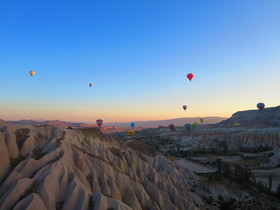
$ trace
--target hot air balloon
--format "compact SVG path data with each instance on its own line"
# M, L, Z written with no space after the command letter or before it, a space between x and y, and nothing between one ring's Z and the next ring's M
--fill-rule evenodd
M36 72L32 70L32 71L29 72L32 77L36 74Z
M233 124L235 128L236 127L240 126L240 123L235 123Z
M185 105L183 105L183 109L186 110L187 108L187 106Z
M262 111L264 109L265 105L264 103L259 103L258 102L257 107L259 110L260 111Z
M168 126L171 131L175 131L175 125L173 124L169 124L169 126Z
M134 130L130 130L129 129L128 134L130 137L135 136L135 131Z
M96 123L100 128L103 123L103 120L102 119L98 119L97 121L96 119Z
M200 122L203 123L204 121L204 119L202 118L200 118Z
M89 86L92 87L94 85L91 83L89 83Z
M190 131L192 127L192 125L188 123L189 124L185 124L184 126L187 131L190 132Z
M194 78L194 74L190 73L188 75L187 73L187 77L190 81Z
M195 129L197 127L197 123L196 122L192 124L192 128Z
M133 129L135 125L135 124L133 121L131 124L130 122L130 125Z

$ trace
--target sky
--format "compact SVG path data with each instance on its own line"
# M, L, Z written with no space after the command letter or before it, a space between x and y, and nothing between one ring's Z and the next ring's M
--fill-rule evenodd
M9 120L32 119L61 120L90 123L100 118L107 122L120 122L144 120L157 120L174 118L211 116L230 117L235 111L255 109L258 102L264 102L269 107L280 105L280 0L274 0L148 0L90 0L86 1L58 0L41 1L35 0L1 0L0 5L0 119ZM185 77L190 72L196 76L191 82ZM29 74L30 69L37 72L33 78ZM187 105L188 109L184 111L182 105ZM93 88L89 87L89 82L93 83Z

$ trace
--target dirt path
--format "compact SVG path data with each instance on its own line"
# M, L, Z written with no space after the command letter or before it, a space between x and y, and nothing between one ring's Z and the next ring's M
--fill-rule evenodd
M207 167L203 165L198 164L188 160L182 159L181 159L176 162L176 163L184 167L188 168L188 169L197 173L212 173L216 171L217 170L212 169L209 167Z

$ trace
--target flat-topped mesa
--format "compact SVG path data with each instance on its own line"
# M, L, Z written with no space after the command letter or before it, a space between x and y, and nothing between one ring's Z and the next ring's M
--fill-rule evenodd
M274 126L279 127L280 125L280 106L275 107L267 108L266 108L261 111L257 110L239 111L234 114L228 119L216 124L218 126L231 126L235 123L239 123L241 125L239 126L252 127L269 127Z

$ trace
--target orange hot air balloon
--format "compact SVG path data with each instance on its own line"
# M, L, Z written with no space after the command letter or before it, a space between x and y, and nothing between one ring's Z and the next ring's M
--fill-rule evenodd
M103 120L102 119L98 119L97 121L96 119L96 123L100 128L103 123Z
M91 87L94 85L91 83L88 85Z
M194 78L194 74L193 73L189 73L187 76L187 77L190 81Z
M133 130L129 130L128 133L128 135L132 137L133 136L135 136L135 131Z
M32 70L32 71L29 72L32 77L36 74L36 72Z

